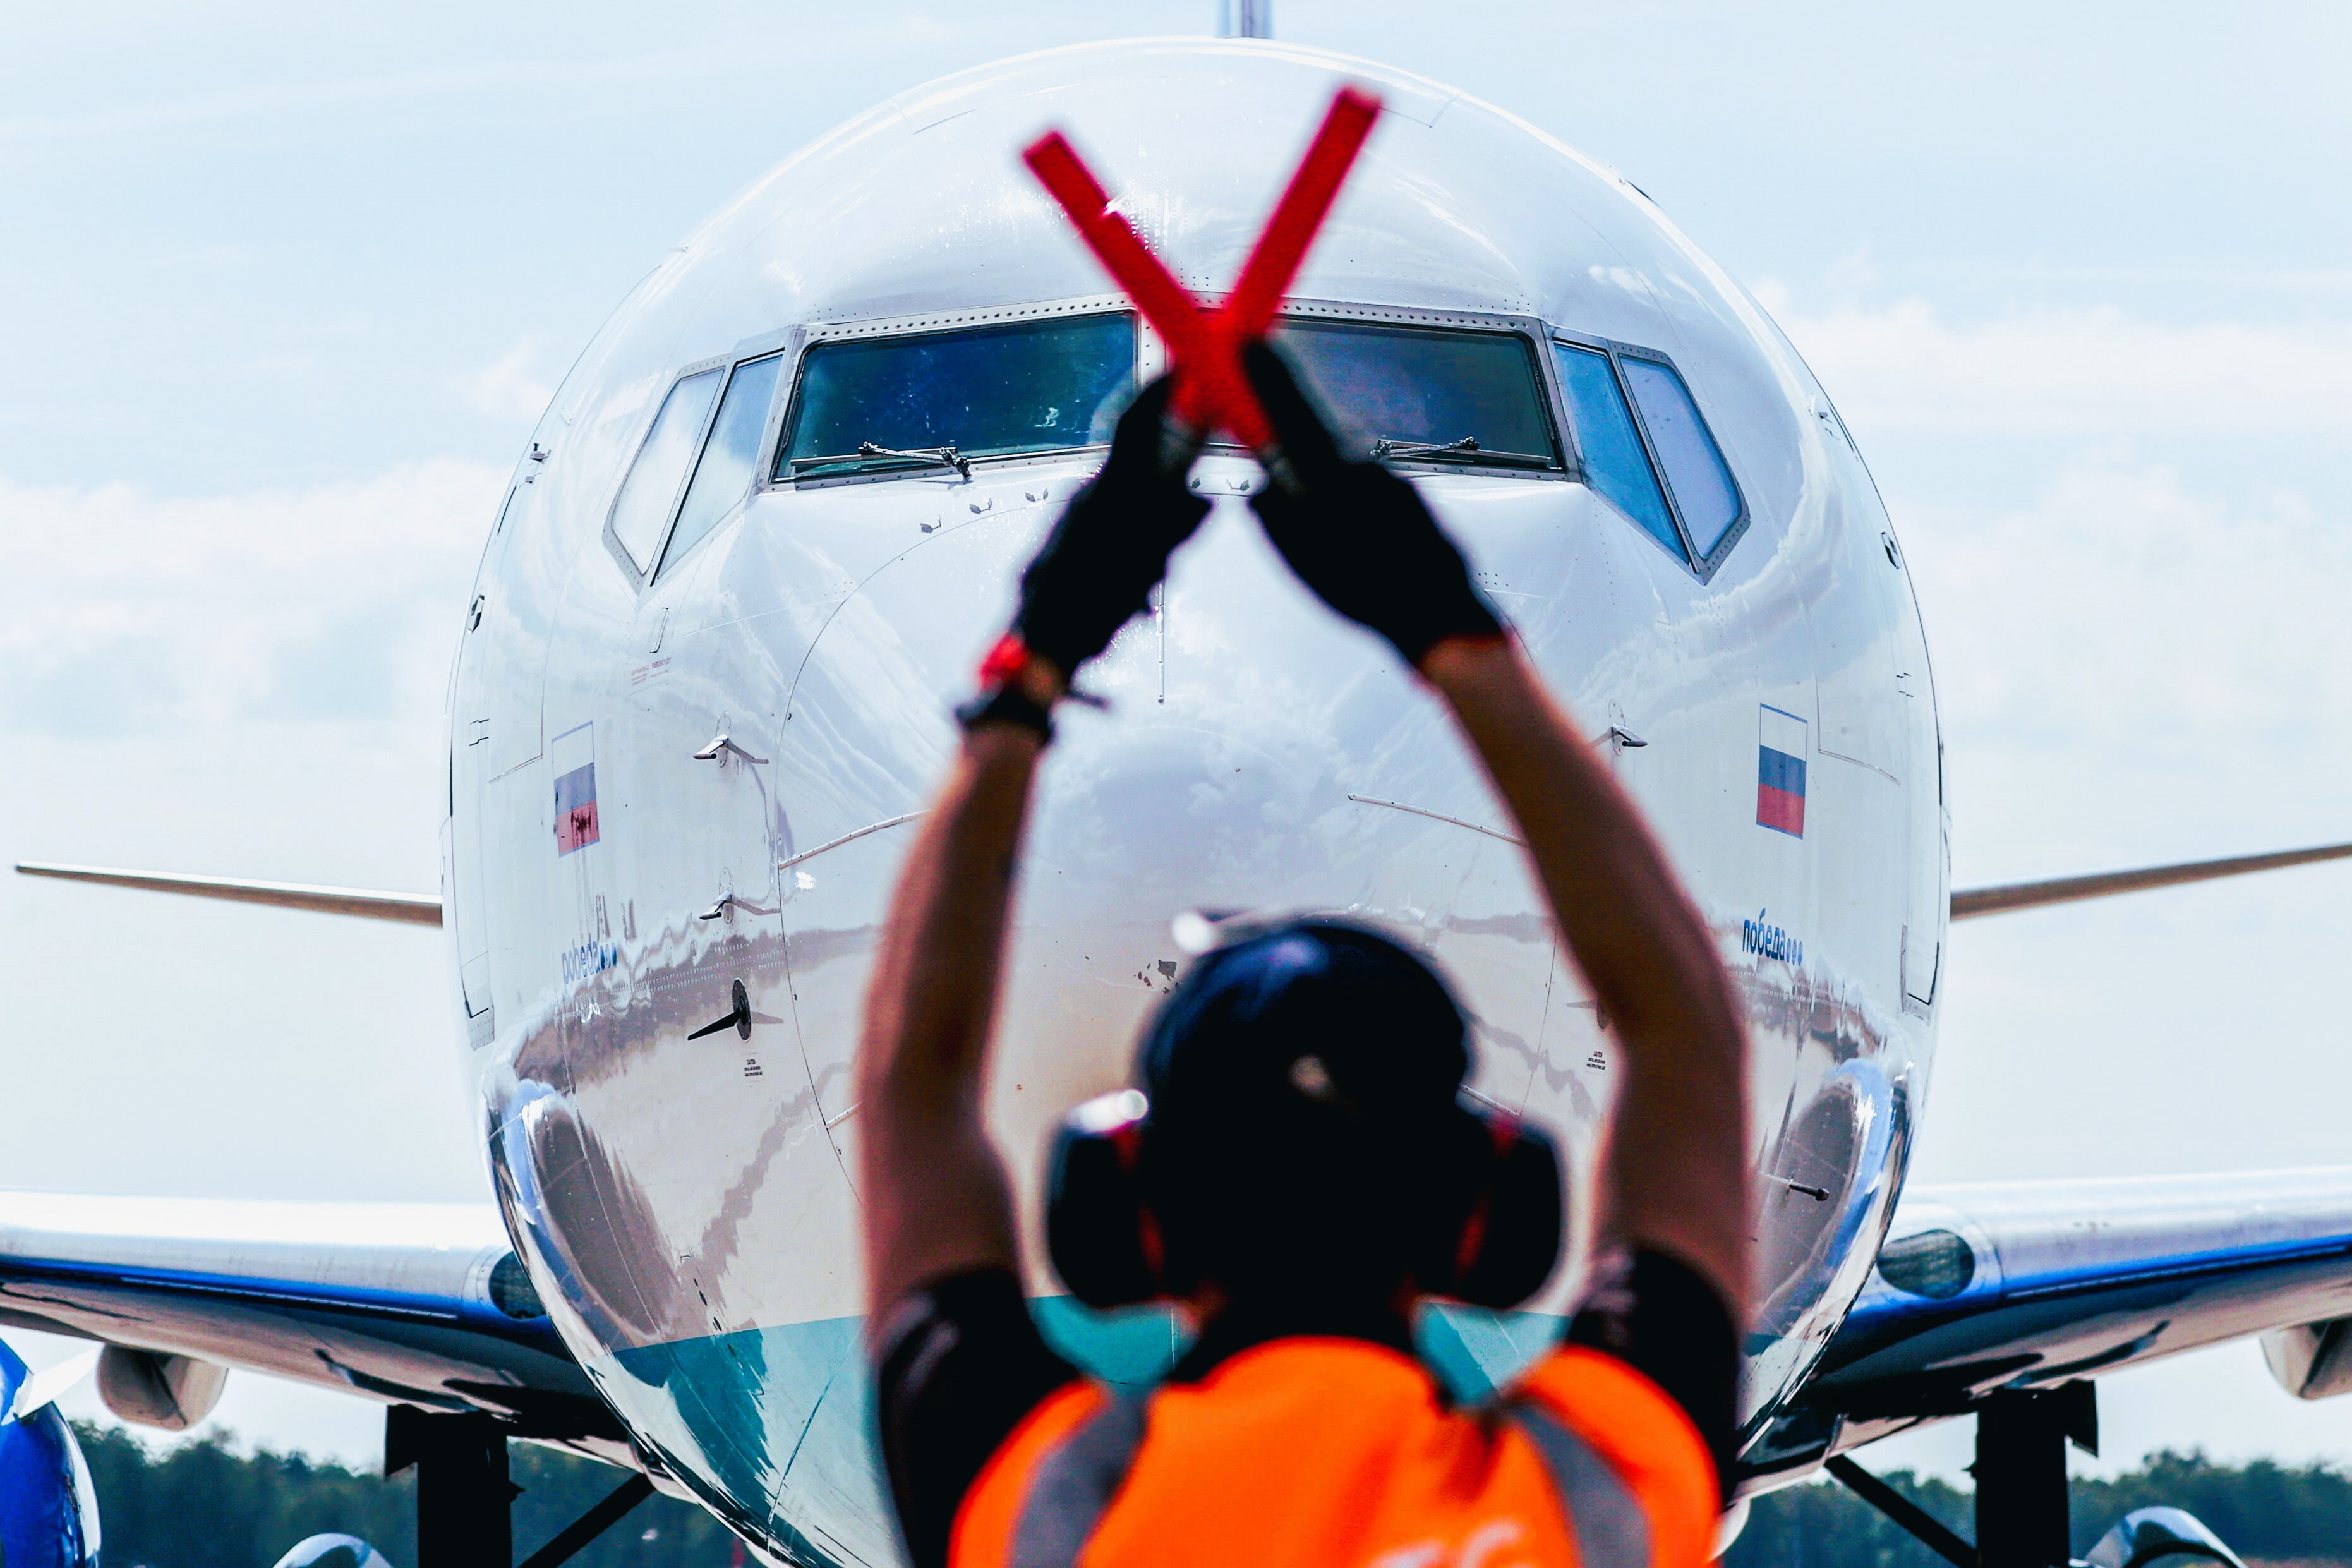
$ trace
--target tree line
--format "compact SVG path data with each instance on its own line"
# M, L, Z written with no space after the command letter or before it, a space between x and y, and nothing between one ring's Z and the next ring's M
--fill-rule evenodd
M103 1568L270 1568L288 1549L310 1535L336 1531L363 1538L398 1568L415 1568L414 1469L394 1478L276 1452L237 1453L225 1435L152 1452L121 1428L76 1426L100 1506ZM570 1568L728 1568L749 1562L733 1535L699 1507L656 1494L642 1502L571 1560ZM520 1562L627 1479L624 1471L529 1443L509 1446L509 1477L520 1489L512 1511L516 1560Z
M2200 1454L2166 1451L2151 1457L2141 1468L2111 1479L2076 1479L2069 1484L2074 1553L2079 1559L2121 1516L2141 1507L2168 1504L2194 1514L2242 1557L2251 1561L2352 1563L2352 1473L2326 1465L2289 1467L2266 1459L2235 1467L2215 1463ZM1945 1562L1842 1485L1824 1480L1757 1497L1747 1526L1724 1559L1724 1568L1948 1568ZM1965 1538L1974 1538L1971 1494L1943 1480L1897 1470L1881 1478Z
M297 1541L331 1531L365 1538L399 1568L415 1568L413 1472L394 1479L268 1450L240 1454L223 1435L153 1452L121 1429L86 1426L78 1429L100 1506L105 1568L268 1568ZM2322 1464L2295 1468L2267 1460L2226 1467L2194 1453L2163 1452L2116 1479L2074 1479L2071 1488L2076 1557L2116 1521L2136 1508L2163 1503L2189 1510L2250 1561L2352 1563L2352 1473ZM1948 1568L1945 1563L1842 1486L1830 1482L1797 1486L1757 1498L1747 1526L1724 1560L1724 1568ZM657 1495L647 1500L572 1561L580 1568L742 1568L748 1560L730 1533L697 1506ZM619 1484L622 1471L520 1442L510 1447L516 1555L519 1562ZM1973 1536L1970 1494L1943 1480L1897 1470L1883 1479L1964 1536Z

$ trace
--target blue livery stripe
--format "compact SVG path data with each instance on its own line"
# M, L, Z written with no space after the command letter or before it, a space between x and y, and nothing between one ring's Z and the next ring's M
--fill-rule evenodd
M170 1297L226 1299L265 1309L339 1312L361 1316L456 1325L540 1349L570 1360L571 1354L547 1318L517 1321L487 1302L370 1287L270 1279L187 1269L148 1268L85 1261L17 1257L0 1259L0 1282L37 1281Z

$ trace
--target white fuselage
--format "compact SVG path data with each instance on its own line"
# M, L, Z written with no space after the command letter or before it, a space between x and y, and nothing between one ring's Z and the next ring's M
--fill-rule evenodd
M1679 370L1738 482L1745 529L1708 573L1672 556L1568 465L1542 475L1412 469L1556 689L1649 813L1718 936L1749 1009L1764 1306L1750 1344L1745 1415L1760 1419L1801 1376L1861 1285L1896 1192L1927 1081L1948 887L1934 700L1915 605L1885 515L1834 410L1761 310L1623 182L1503 113L1413 77L1264 43L1162 41L1075 49L994 65L903 96L787 161L662 262L583 354L537 431L486 552L454 685L447 889L470 1064L508 1220L561 1331L648 1452L713 1507L780 1553L887 1562L897 1549L867 1447L850 1068L863 990L896 865L954 741L947 710L1009 608L1015 573L1102 451L1096 447L820 483L769 476L812 345L1122 307L1016 157L1036 130L1063 124L1189 287L1225 288L1334 83L1365 80L1390 106L1296 289L1328 318L1519 333L1536 347L1563 436L1574 433L1549 347L1559 340L1654 353ZM1179 969L1169 921L1186 909L1344 910L1381 921L1434 955L1477 1018L1476 1092L1560 1129L1587 1161L1615 1071L1612 1036L1555 937L1499 808L1434 706L1385 648L1314 604L1266 547L1246 506L1255 464L1214 448L1195 472L1215 511L1174 563L1162 609L1131 625L1086 680L1110 706L1065 717L1032 826L992 1087L994 1126L1032 1205L1046 1129L1065 1107L1124 1082L1136 1027ZM753 474L718 526L649 580L615 521L615 500L665 398L683 375L782 353ZM1492 1377L1530 1342L1525 1322L1451 1312L1430 1326L1439 1361ZM1091 1323L1064 1302L1049 1321L1099 1365L1139 1374L1168 1350L1159 1320ZM1759 746L1801 747L1802 837L1759 824ZM1535 1307L1557 1312L1574 1287L1571 1267ZM1032 1292L1058 1291L1032 1245Z

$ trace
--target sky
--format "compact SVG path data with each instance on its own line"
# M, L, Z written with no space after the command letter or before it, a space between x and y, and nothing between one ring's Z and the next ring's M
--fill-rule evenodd
M627 289L707 214L798 146L885 96L988 58L1097 37L1210 30L1214 0L926 5L419 4L362 9L236 0L201 6L93 3L0 8L0 855L425 891L436 887L445 688L472 570L507 473L567 363ZM1840 404L1895 515L1923 602L1945 726L1956 882L1968 885L2352 838L2352 661L2344 657L2352 552L2352 100L2339 88L2352 14L2326 6L1480 4L1438 10L1382 0L1276 0L1279 37L1405 64L1510 110L1623 172L1770 308ZM0 1187L380 1199L478 1199L487 1190L457 1072L442 940L429 931L0 878L0 1051L13 1095ZM2352 1058L2332 975L2352 927L2352 867L2322 867L1956 927L1918 1182L2263 1168L2347 1162ZM2105 1471L2161 1447L2352 1463L2352 1404L2292 1401L2242 1343L2104 1382ZM377 1408L240 1374L215 1419L250 1441L361 1461L381 1453ZM1881 1468L1964 1464L1965 1423L1872 1450ZM71 1347L27 1337L36 1363Z

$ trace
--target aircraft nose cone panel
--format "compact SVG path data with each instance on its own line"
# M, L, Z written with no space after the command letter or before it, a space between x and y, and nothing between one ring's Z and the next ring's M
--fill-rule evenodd
M1102 713L1066 704L1045 766L1023 880L997 1113L1015 1158L1034 1157L1062 1107L1122 1084L1141 1017L1181 970L1169 921L1186 909L1354 910L1433 947L1486 1027L1484 1087L1515 1107L1527 1094L1545 997L1498 994L1551 940L1507 835L1475 830L1494 811L1433 703L1414 692L1392 654L1312 602L1273 555L1234 491L1177 560L1162 607L1131 624L1080 683L1109 704ZM993 586L1013 582L1053 510L1039 506L943 530L878 570L841 606L814 643L791 700L782 786L796 845L814 847L921 809L955 744L946 709L1009 609ZM852 838L793 866L783 913L802 1043L829 1117L845 1114L857 1011L906 830ZM1436 817L1372 802L1424 805Z
M908 542L849 581L819 627L750 612L678 646L731 713L782 712L757 737L774 819L775 905L739 911L738 942L665 947L678 973L648 984L693 1001L572 1097L603 1143L549 1105L516 1160L549 1173L539 1207L592 1193L675 1265L637 1279L604 1258L562 1256L573 1310L600 1317L609 1390L640 1433L821 1557L889 1537L887 1516L871 1475L856 1271L854 1049L894 878L958 740L948 711L1010 612L1013 584L1076 481L1067 472L937 492L870 489L775 521L797 554L746 555L730 580L734 602L750 605L819 558L842 561L881 536ZM1391 652L1314 602L1274 555L1245 507L1253 466L1213 458L1202 469L1219 507L1177 562L1161 606L1131 623L1082 679L1108 710L1068 705L1045 765L1026 854L992 1094L994 1126L1032 1214L1048 1131L1066 1107L1124 1083L1140 1023L1183 974L1171 920L1191 909L1345 911L1382 923L1442 964L1475 1020L1478 1093L1575 1133L1595 1111L1601 1038L1496 808L1434 703L1415 689ZM764 1077L734 1079L735 1034L686 1038L717 1015L746 964ZM1070 1346L1105 1373L1148 1373L1171 1350L1164 1331ZM1524 1352L1492 1333L1454 1348L1473 1377ZM672 1158L677 1119L692 1116L703 1146L693 1159ZM794 670L788 693L757 689L760 671ZM1568 489L1549 486L1526 504L1556 509ZM634 1166L642 1215L614 1180ZM1031 1288L1059 1290L1038 1255Z

